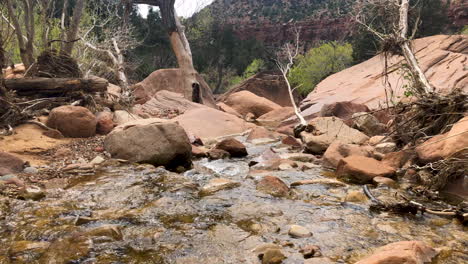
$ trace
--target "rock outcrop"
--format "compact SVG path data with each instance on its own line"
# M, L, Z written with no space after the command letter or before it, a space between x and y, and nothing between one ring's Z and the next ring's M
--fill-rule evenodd
M132 88L136 97L136 102L139 104L143 104L151 99L158 91L165 90L181 94L187 99L191 99L192 91L188 91L184 90L184 81L183 74L180 69L161 69L152 73L145 79L139 83L135 84ZM200 85L200 91L201 103L208 106L216 108L211 89L209 87L200 75L196 75L197 79Z
M344 101L350 101L354 103L366 104L369 108L373 109L386 105L386 92L383 79L385 60L382 55L377 55L371 59L330 76L317 85L315 89L301 104L301 108L306 117L312 116L320 111L323 105ZM468 91L468 76L465 71L466 63L468 59L468 35L438 35L429 37L418 39L413 42L415 53L421 67L426 74L430 82L436 89L436 91L445 93L450 91L455 88L459 88ZM394 99L399 99L395 96L402 96L405 91L401 86L405 84L402 80L399 71L390 71L388 77L388 81L394 89ZM390 69L394 69L404 61L401 57L394 56L388 59Z
M284 78L280 72L269 71L259 73L249 78L240 84L234 87L224 94L220 96L219 101L223 101L232 94L242 91L248 91L253 93L258 96L263 97L281 106L292 106L291 100L290 98L288 89L284 80ZM294 93L296 103L300 102L300 96L296 93Z
M148 163L157 166L164 166L170 169L175 169L180 166L187 168L191 167L191 154L192 148L188 137L183 128L174 122L158 119L143 119L116 127L105 139L104 144L105 149L115 158L125 159L134 162Z
M62 106L55 108L50 112L49 117L46 123L48 127L56 129L62 133L65 137L78 138L85 138L94 136L96 133L96 128L97 124L96 117L86 108L79 106L71 106Z

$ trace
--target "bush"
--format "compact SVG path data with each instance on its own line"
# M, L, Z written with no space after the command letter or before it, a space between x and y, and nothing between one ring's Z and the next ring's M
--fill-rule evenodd
M288 77L288 78L291 83L301 94L306 95L314 90L316 85L325 78L332 74L340 71L350 66L353 62L352 52L353 53L352 47L349 43L341 44L334 42L330 42L311 49L305 55L298 57L296 65L292 69Z

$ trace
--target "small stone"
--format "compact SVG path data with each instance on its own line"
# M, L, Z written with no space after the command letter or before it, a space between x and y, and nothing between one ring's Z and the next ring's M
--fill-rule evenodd
M397 146L396 145L396 144L392 142L387 142L389 143L381 143L375 146L375 151L380 152L378 153L386 154L395 151Z
M367 197L360 191L349 191L345 198L345 201L348 202L355 202L359 203L363 202L367 200Z
M29 174L36 174L38 173L38 169L34 167L29 167L25 168L23 172Z
M315 245L306 245L300 249L300 254L301 252L305 259L308 259L314 257L320 257L322 256L320 247L319 247Z
M273 176L265 176L257 185L256 189L264 193L269 194L275 197L284 197L288 195L289 193L289 188L282 180L277 177Z
M240 186L240 183L226 179L220 178L216 178L218 179L212 179L207 185L203 186L200 192L201 195L204 196L210 195L215 193L221 190L235 188Z
M196 146L192 144L192 156L195 158L202 158L207 156L208 154L208 150L201 146Z
M105 151L104 147L97 147L93 150L96 152L104 152Z
M207 153L210 160L212 160L225 159L230 157L230 154L226 151L219 149L212 149Z
M229 138L229 139L222 140L222 141L217 144L216 143L215 149L218 149L226 151L233 157L243 157L248 155L248 153L244 144L243 144L239 141L233 138Z
M262 258L262 264L281 264L286 257L281 250L277 249L270 249L266 251Z
M302 145L298 140L291 136L288 136L282 140L282 144L290 146L290 147L299 149L302 148Z
M291 226L288 233L291 237L296 238L303 238L312 236L312 233L306 228L302 226L296 225L291 225Z
M90 164L97 165L102 164L105 160L104 158L100 156L96 156L90 163Z
M373 178L373 182L378 185L385 185L391 187L395 187L397 184L394 180L386 177L379 177L381 176Z

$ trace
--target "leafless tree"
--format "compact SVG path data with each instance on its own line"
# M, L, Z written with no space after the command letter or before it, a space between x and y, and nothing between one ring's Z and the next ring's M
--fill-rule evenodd
M361 3L357 7L356 21L363 26L370 32L379 38L381 42L389 48L398 47L406 61L414 83L416 91L420 94L424 95L433 92L433 89L421 68L411 47L411 40L413 39L416 32L418 23L415 23L415 26L412 31L412 35L408 37L409 27L408 17L409 15L409 0L361 0ZM373 27L370 15L365 13L366 7L370 7L375 10L381 10L380 14L385 14L393 18L392 25L390 25L392 30L388 32L380 32ZM418 22L419 18L416 19Z
M77 36L79 29L80 22L81 20L86 3L86 0L77 0L76 4L73 10L73 17L71 21L70 25L67 31L65 40L63 42L64 44L60 53L70 56L72 52L74 45L77 40Z
M300 28L294 27L295 38L293 44L289 43L285 44L284 46L277 54L276 64L282 74L287 85L288 90L291 102L293 106L296 115L300 122L300 126L306 126L307 122L300 112L296 104L293 93L295 89L291 85L288 79L289 73L294 64L294 61L299 54L300 48Z

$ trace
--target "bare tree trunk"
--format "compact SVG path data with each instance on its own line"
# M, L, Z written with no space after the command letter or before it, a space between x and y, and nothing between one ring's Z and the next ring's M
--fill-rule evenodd
M11 0L4 0L7 2L5 2L7 6L9 16L11 21L13 25L14 26L20 52L20 56L23 63L26 68L29 68L33 62L33 58L32 60L33 55L28 53L21 26L20 26L18 18L16 16ZM27 41L29 42L29 38Z
M24 5L25 9L26 35L28 39L27 43L26 44L26 52L29 58L31 65L34 63L34 40L35 34L34 13L34 0L23 0Z
M414 54L410 46L407 38L408 28L408 20L409 4L409 0L401 0L400 9L399 31L400 33L399 37L402 44L400 44L403 54L409 66L410 70L416 81L422 85L422 92L426 94L433 92L433 88L431 86L424 73L420 67Z
M85 5L85 0L77 0L76 5L73 12L73 17L66 36L66 40L60 53L70 56L72 52L74 44L77 39L78 30Z

